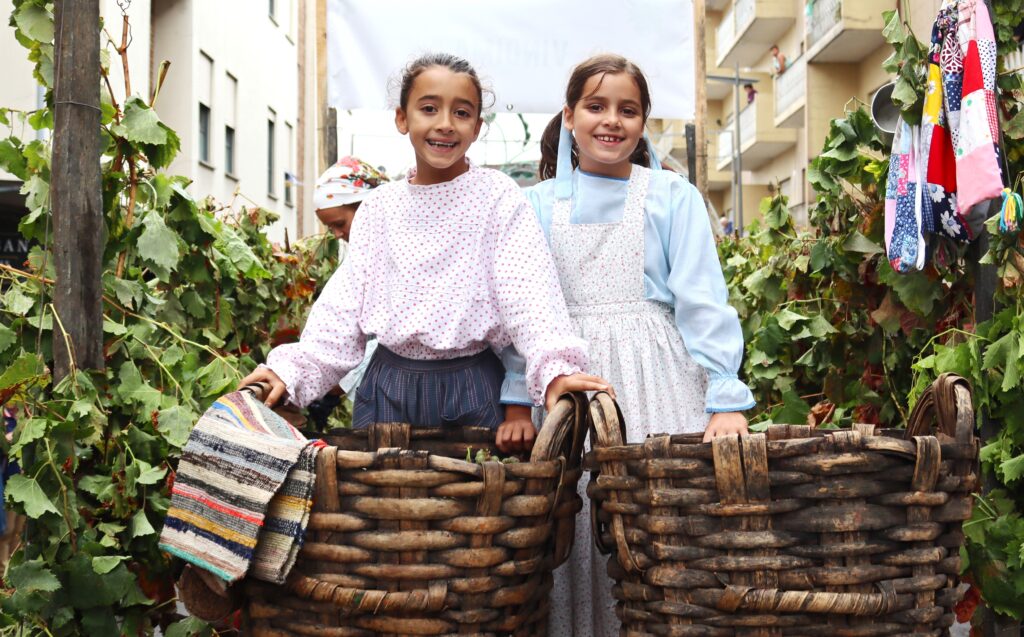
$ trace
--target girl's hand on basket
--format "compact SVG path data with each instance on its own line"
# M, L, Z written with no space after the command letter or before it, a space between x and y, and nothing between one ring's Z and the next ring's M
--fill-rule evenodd
M600 377L579 372L569 375L556 376L548 385L545 395L545 406L548 411L552 410L558 399L562 394L578 391L607 391L614 400L615 396L614 390L608 381Z
M705 431L703 442L710 442L714 437L736 434L744 435L748 433L747 419L739 412L724 412L713 414Z
M265 383L271 388L263 398L265 404L269 407L275 406L287 393L287 387L280 377L269 368L265 367L258 367L241 381L237 389L240 390L246 386L255 383Z
M495 442L498 449L503 453L520 453L532 450L536 434L536 431L531 419L531 409L525 406L513 405L507 405L505 411L505 420L498 428Z

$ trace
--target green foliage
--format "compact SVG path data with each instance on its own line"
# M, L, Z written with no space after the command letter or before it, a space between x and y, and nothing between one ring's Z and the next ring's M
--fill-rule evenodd
M1000 309L992 319L975 325L972 271L961 247L937 243L935 265L922 272L904 275L894 273L883 253L883 202L887 160L867 114L859 109L833 122L823 153L813 160L807 176L818 193L807 230L795 229L784 197L765 200L762 209L763 223L752 226L749 238L723 240L720 250L733 304L740 313L747 345L744 375L753 386L762 410L754 419L756 429L773 422L831 426L862 422L902 427L915 400L938 375L952 371L971 381L978 419L989 418L1002 425L997 436L984 442L981 454L983 469L995 476L1001 486L979 500L967 530L966 565L987 603L996 611L1021 618L1024 595L1024 447L1024 310L1021 299L1024 282L1024 238L998 235L996 218L987 223L990 250L981 261L996 267L1000 283L995 300ZM1020 91L1002 92L1003 112L1021 113ZM1009 157L1019 157L1024 140L1006 135L1005 148Z
M20 225L23 234L36 242L23 269L0 268L0 402L19 405L19 422L8 451L24 470L6 484L6 505L31 519L28 543L12 558L4 592L0 592L0 634L96 637L151 634L160 625L166 635L210 635L210 629L193 618L175 623L171 563L157 548L158 534L167 509L176 460L196 419L216 396L235 387L242 373L252 368L276 342L295 339L316 291L335 268L336 242L324 235L282 249L270 244L263 231L276 217L266 210L225 207L191 196L186 178L160 172L178 152L179 139L147 101L133 96L119 106L111 95L105 101L102 130L106 145L102 159L104 215L108 232L103 279L105 371L77 369L56 384L49 375L54 349L65 346L52 302L54 276L49 202L50 148L29 130L52 126L50 108L29 114L0 108L0 124L10 131L0 142L0 166L23 179L29 212ZM52 5L34 0L15 0L12 22L41 80L52 76Z
M882 34L888 44L893 46L894 52L883 63L884 70L895 76L895 85L892 96L892 100L900 110L904 120L913 125L919 124L921 120L927 73L927 47L917 39L906 22L902 21L898 11L891 10L883 13L884 26Z

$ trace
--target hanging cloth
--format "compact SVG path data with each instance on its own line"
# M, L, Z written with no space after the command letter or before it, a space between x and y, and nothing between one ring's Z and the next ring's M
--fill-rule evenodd
M964 241L968 235L957 208L956 162L947 115L947 95L959 95L962 78L962 65L957 54L956 30L958 18L957 0L944 0L932 30L931 45L928 56L928 75L921 129L921 156L926 163L922 220L926 233L935 233Z
M958 4L958 20L955 39L959 50L951 48L950 62L955 70L955 57L958 52L962 57L962 90L948 96L945 101L955 155L957 194L956 200L958 217L964 231L962 239L971 240L981 231L989 207L977 205L1000 196L1004 187L1001 162L996 94L996 43L989 12L984 1L974 0L960 0Z
M887 257L894 271L904 273L924 269L926 247L924 239L922 218L923 206L921 189L923 169L920 152L921 126L910 126L900 117L893 142L888 175L885 206L885 236Z

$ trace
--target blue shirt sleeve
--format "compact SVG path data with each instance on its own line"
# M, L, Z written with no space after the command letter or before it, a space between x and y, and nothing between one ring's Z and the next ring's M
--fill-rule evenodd
M500 400L501 404L510 405L533 406L533 402L528 393L526 375L526 361L513 346L508 346L501 353L501 360L505 368L505 377L501 389Z
M755 403L750 389L738 377L744 350L742 331L736 311L728 303L728 294L705 204L697 189L679 176L665 171L657 171L653 177L647 203L645 282L649 299L666 302L673 306L676 325L691 356L709 372L709 385L706 396L706 411L711 413L738 411L752 408ZM653 258L660 252L662 259Z

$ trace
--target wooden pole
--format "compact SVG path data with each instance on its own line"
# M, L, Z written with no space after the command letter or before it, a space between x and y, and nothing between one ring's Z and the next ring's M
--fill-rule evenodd
M76 368L101 370L104 366L102 343L102 260L106 237L102 205L100 111L100 17L98 0L58 0L55 4L55 42L54 127L51 172L51 199L54 235L54 263L56 274L54 302L56 317L53 327L54 377L59 380Z
M696 174L695 185L703 197L707 200L708 193L707 144L706 139L707 117L707 102L706 89L707 77L706 42L705 36L706 26L706 9L705 0L694 0L693 4L694 14L694 46L695 82L695 150L696 163L695 170Z
M328 91L328 65L327 0L317 0L317 13L316 17L317 25L317 91L319 103L319 115L318 120L319 134L319 174L324 171L336 162L338 157L337 136L337 111L329 106Z
M298 93L296 131L296 148L288 151L294 150L296 165L295 178L298 183L294 185L296 206L296 239L306 236L305 225L305 194L306 172L305 160L307 120L306 115L306 99L309 83L307 79L306 53L307 41L307 18L306 14L307 0L299 0L297 11L298 18L297 47L297 59Z

